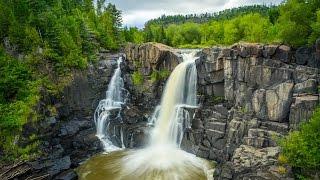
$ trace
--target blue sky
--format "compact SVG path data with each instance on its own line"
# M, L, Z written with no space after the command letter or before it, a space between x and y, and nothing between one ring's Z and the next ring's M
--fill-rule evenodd
M203 13L208 12L210 13L220 11L224 9L246 5L261 4L267 4L265 5L274 4L279 4L284 0L110 0L106 2L110 2L116 5L118 9L122 10L123 22L124 25L142 27L147 20L158 17L164 14L169 15L180 14Z

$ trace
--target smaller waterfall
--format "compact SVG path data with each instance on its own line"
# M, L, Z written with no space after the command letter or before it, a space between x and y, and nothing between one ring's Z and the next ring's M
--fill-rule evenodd
M121 76L121 68L120 66L122 62L122 57L119 57L118 61L117 59L117 68L114 73L108 86L108 88L106 92L106 98L100 101L98 106L95 111L94 115L94 119L96 126L97 131L96 135L101 141L104 147L104 150L108 152L120 149L117 146L113 145L109 138L111 138L108 132L109 127L111 118L116 114L117 114L116 118L120 118L120 112L122 104L124 104L124 100L123 95L124 84L123 80ZM125 146L123 144L123 136L122 138L121 136L121 146ZM121 128L121 135L122 136L122 130Z

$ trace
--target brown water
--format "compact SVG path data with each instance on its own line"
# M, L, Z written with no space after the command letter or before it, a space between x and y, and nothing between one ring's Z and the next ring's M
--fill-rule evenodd
M195 157L198 161L202 163L203 167L199 167L188 160L185 160L183 164L178 162L177 164L170 162L168 162L172 164L166 164L165 166L159 162L159 166L154 166L153 162L157 164L157 160L143 164L136 163L132 162L130 164L130 156L140 155L144 153L143 151L137 150L141 152L133 151L119 151L113 152L106 154L102 154L95 156L91 158L79 167L77 171L79 175L79 180L206 180L211 178L207 178L210 167L210 163L208 161L200 159ZM211 177L213 175L208 175Z
M155 126L151 133L150 141L147 147L143 149L137 150L118 151L99 155L92 158L85 162L78 170L80 180L201 180L212 179L212 167L208 161L198 158L194 155L187 153L179 148L181 143L185 128L190 127L190 115L184 111L184 107L197 107L196 89L197 79L197 75L195 63L195 51L194 53L182 55L184 61L177 66L171 74L166 84L161 101L159 113L153 113L156 115L151 119L155 119ZM105 132L106 119L105 106L97 116L103 118L98 123L98 131L97 135L104 142L109 142L108 136ZM104 143L106 151L109 147L113 147L112 143Z

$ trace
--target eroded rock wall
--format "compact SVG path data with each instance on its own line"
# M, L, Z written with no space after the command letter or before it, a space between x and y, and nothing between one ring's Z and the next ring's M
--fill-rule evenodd
M320 51L317 45L310 47L303 47L296 50L284 45L247 44L243 43L227 47L207 48L198 53L199 57L196 61L198 74L198 86L199 108L190 112L192 119L192 128L186 131L182 143L183 149L198 156L219 162L215 174L215 179L278 179L289 178L291 169L287 166L287 173L280 172L277 160L280 151L276 139L285 135L291 130L296 130L301 122L308 119L319 102L319 88L320 78L319 73ZM144 75L143 90L138 93L140 88L131 83L131 95L133 108L138 102L137 112L144 112L144 117L148 118L159 103L165 79L158 82L150 82L150 73L164 69L171 71L181 61L171 57L178 56L175 50L159 44L148 43L141 45L130 45L126 47L127 62L130 68L129 74L135 71L139 71Z
M314 47L309 48L303 47L294 52L290 47L284 46L253 44L237 44L228 48L212 48L203 50L197 62L198 76L199 81L198 88L201 108L195 113L192 130L186 133L183 146L186 150L194 153L201 157L211 159L221 163L216 173L216 179L242 179L246 178L277 179L288 177L285 175L281 175L278 169L277 158L280 150L277 146L276 138L285 135L291 130L297 129L299 124L309 118L319 102L319 72L320 52Z

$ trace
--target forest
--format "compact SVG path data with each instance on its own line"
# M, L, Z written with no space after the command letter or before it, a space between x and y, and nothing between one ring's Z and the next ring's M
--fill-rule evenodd
M142 30L135 27L123 27L121 11L114 5L109 3L105 0L98 0L96 4L91 0L0 0L0 140L0 161L6 162L18 159L31 159L37 156L37 148L40 142L35 140L36 134L29 136L30 145L20 146L15 143L21 136L24 126L28 122L35 122L44 118L45 114L37 109L39 103L44 93L58 95L71 78L71 72L75 69L79 70L87 68L89 64L96 62L96 53L102 49L112 52L117 52L128 42L136 43L157 42L179 48L196 48L231 45L238 42L266 43L271 44L285 44L295 48L306 45L312 45L320 36L320 0L288 0L277 6L254 5L225 10L217 13L165 16L148 21ZM303 124L300 131L296 131L279 141L283 150L283 161L295 167L316 170L320 169L319 130L320 115L319 110L313 116L310 124ZM54 115L56 109L48 107Z
M30 140L34 144L21 148L14 144L22 130L24 124L30 121L36 121L43 118L44 114L38 113L36 107L41 97L40 93L41 89L45 89L51 94L58 93L70 78L70 72L74 69L83 69L87 67L89 63L96 61L96 54L100 47L113 51L118 49L123 42L120 29L122 21L120 11L113 5L109 3L106 7L104 0L98 1L96 9L92 0L79 1L77 0L39 0L35 1L31 0L0 0L0 37L1 41L0 50L0 138L1 140L0 149L5 152L0 152L0 154L5 154L0 158L9 160L17 157L26 158L30 155L37 143Z
M230 45L240 41L247 42L274 43L280 44L283 43L294 47L298 47L307 44L313 44L320 34L319 30L320 20L320 14L319 10L320 2L316 0L308 1L307 3L303 0L290 0L278 6L270 6L270 7L259 5L243 7L212 14L190 15L163 16L157 19L151 20L147 22L143 30L139 30L135 28L124 28L125 32L135 32L133 33L128 33L132 36L127 36L126 40L130 42L147 42L152 41L159 42L176 47L206 47L218 45Z

